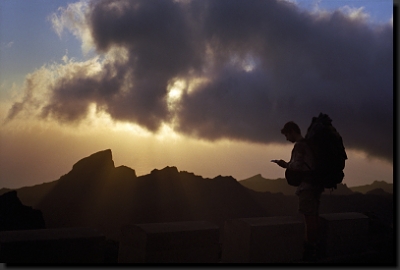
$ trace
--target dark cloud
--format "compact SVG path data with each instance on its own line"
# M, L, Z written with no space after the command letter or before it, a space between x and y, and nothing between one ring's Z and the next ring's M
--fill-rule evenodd
M226 137L262 142L282 142L279 130L287 120L294 120L300 123L304 132L308 126L311 118L321 112L328 113L333 119L336 126L344 138L346 146L364 150L372 155L392 160L393 148L393 30L389 25L374 28L360 20L351 20L338 11L324 18L320 18L304 13L300 13L293 5L266 1L229 1L210 1L204 31L225 57L220 65L226 65L230 55L252 53L260 62L252 72L246 72L234 68L217 70L218 74L212 82L190 95L185 96L182 110L180 131L211 139Z
M279 132L285 121L294 120L306 131L312 117L322 112L329 114L344 139L346 147L363 150L373 156L392 161L393 147L393 29L391 25L372 26L361 19L351 18L338 11L325 15L302 12L293 4L283 1L235 0L224 1L206 0L180 1L92 1L87 20L97 51L106 54L116 48L123 48L127 53L127 61L111 61L93 76L81 71L59 80L52 87L52 95L42 112L43 117L52 116L62 121L73 122L85 117L89 105L93 103L110 114L114 119L131 121L155 132L163 122L169 123L173 117L175 130L184 134L210 140L225 138L265 143L284 142ZM185 91L175 111L168 109L168 85L178 78L188 80L199 77L208 79L193 91ZM19 109L17 102L10 113L14 115Z

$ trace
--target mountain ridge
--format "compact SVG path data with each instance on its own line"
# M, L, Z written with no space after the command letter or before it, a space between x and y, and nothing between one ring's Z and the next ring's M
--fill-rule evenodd
M282 193L285 195L293 195L296 188L288 185L285 178L280 178L274 179L264 178L260 173L255 175L241 180L235 180L244 186L253 190L261 192ZM345 183L341 184L336 191L335 195L351 194L353 192L358 192L365 194L374 190L375 189L381 189L387 193L393 194L393 184L382 180L375 180L373 183L364 185L348 187ZM115 168L111 149L104 149L106 150L99 151L81 159L72 166L72 170L78 170L81 168L85 168L85 163L96 160L96 167L103 167L102 161L106 167ZM48 182L44 182L41 184L36 184L32 186L27 186L16 188L5 188L7 187L0 188L0 195L13 190L23 190L27 188L37 188L52 184L59 179ZM115 167L135 172L135 170L124 165ZM165 168L174 168L178 171L177 167L173 166L168 166ZM159 171L159 169L153 169L150 174L154 171ZM185 170L180 172L186 172Z
M109 238L118 239L121 226L131 223L146 223L199 220L207 220L217 224L222 228L225 220L231 218L265 216L269 215L267 210L259 205L243 187L232 176L218 176L212 179L204 178L188 172L179 172L177 168L168 166L162 169L153 169L150 174L137 177L134 170L125 166L114 167L111 150L107 149L93 154L80 160L72 166L71 171L61 177L53 183L51 187L44 185L34 188L39 195L34 199L32 193L17 191L21 201L41 210L49 228L81 226L95 227L104 232ZM46 186L47 192L42 191Z
M393 183L387 183L386 181L382 181L376 180L374 182L370 184L352 187L350 187L351 190L355 192L359 192L365 194L374 190L379 189L380 189L385 192L391 194L393 194Z
M247 179L239 180L238 182L247 188L255 191L262 192L281 193L285 195L291 195L295 194L296 187L290 186L284 178L272 179L268 179L264 178L261 174L257 174ZM338 188L332 191L326 189L324 193L328 193L334 195L349 195L354 192L349 188L348 188L346 184L341 183L336 187Z
M169 166L162 169L154 169L148 175L136 176L135 170L125 166L115 167L110 148L95 153L76 162L68 173L61 176L58 180L29 187L15 189L21 202L42 212L48 228L85 226L98 229L111 239L118 240L121 226L134 223L149 223L202 220L211 222L223 229L224 223L227 219L287 215L296 215L298 199L292 192L287 195L281 192L275 193L266 191L260 192L248 188L231 176L218 176L211 179L200 176L190 172L179 171L177 167ZM332 196L332 198L321 198L321 211L327 213L331 212L352 211L362 212L371 211L385 216L389 223L392 219L392 197L382 196L374 194L364 195L357 192L347 196ZM280 184L289 187L284 179L280 179Z

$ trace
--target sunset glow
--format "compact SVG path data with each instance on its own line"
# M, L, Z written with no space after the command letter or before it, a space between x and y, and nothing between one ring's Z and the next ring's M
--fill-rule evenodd
M169 166L210 178L219 175L231 175L238 181L258 174L271 179L282 178L285 172L269 160L274 159L288 159L293 146L279 133L285 122L292 120L298 123L304 136L313 116L323 112L331 116L334 125L342 136L349 157L345 171L345 184L353 186L371 183L376 180L393 181L393 3L389 1L239 1L234 3L214 1L163 1L157 6L145 1L77 1L73 3L61 0L39 5L18 0L0 2L2 21L0 28L0 147L0 187L14 188L53 181L69 171L76 161L98 151L111 148L116 166L125 165L135 170L138 176Z

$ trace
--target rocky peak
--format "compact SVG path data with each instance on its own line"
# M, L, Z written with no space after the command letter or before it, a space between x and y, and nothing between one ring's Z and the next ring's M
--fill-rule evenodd
M111 149L107 149L107 150L100 151L82 159L73 165L73 167L72 171L77 172L87 172L96 171L100 168L108 169L109 168L115 168L113 159L112 158L112 154Z

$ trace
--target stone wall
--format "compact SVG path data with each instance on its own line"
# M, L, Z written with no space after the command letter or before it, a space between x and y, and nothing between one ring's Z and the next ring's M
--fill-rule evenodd
M320 229L323 254L328 257L339 256L344 256L352 254L365 252L367 249L367 235L369 227L369 218L363 214L354 212L349 212L347 213L321 214L320 217Z
M275 217L234 219L226 221L223 229L222 248L219 243L220 233L218 226L205 221L180 222L126 225L121 230L121 238L119 244L118 263L288 263L301 261L305 227L301 216L277 216ZM0 261L7 263L105 263L105 237L97 231L89 228L61 228L57 229L13 231L0 231ZM366 252L368 244L367 238L369 222L368 217L360 213L320 214L320 237L325 257L335 257Z
M124 226L121 231L121 236L118 261L120 263L214 263L218 262L219 256L219 228L214 224L204 221L188 222L159 223L149 224L136 224Z
M7 263L26 263L30 264L53 263L57 264L62 263L104 263L104 249L105 237L95 230L87 228L61 228L59 229L27 230L13 231L6 231L0 232L0 261Z
M304 230L305 230L303 221L299 217L284 216L282 217L249 218L229 220L225 224L222 251L222 263L277 263L297 261L301 259L303 249Z

